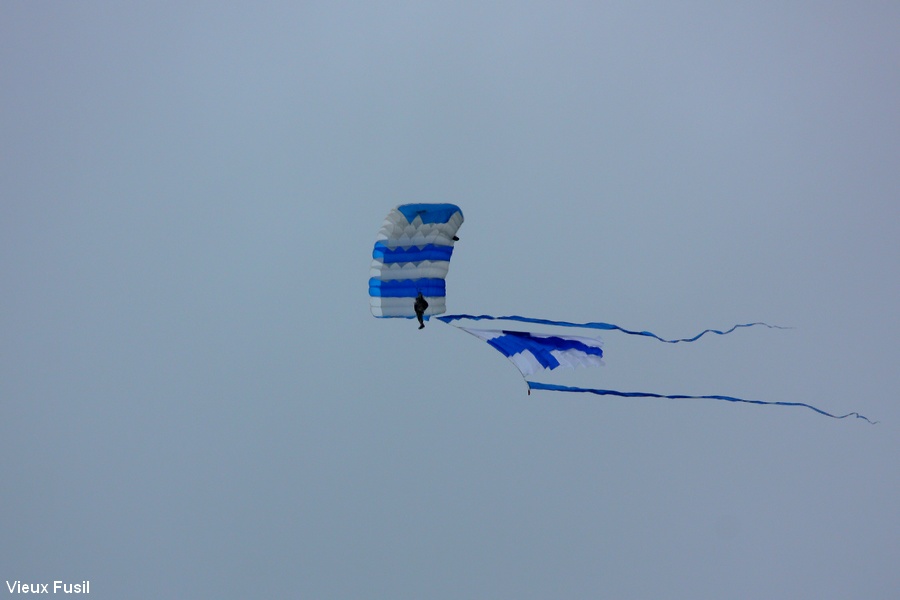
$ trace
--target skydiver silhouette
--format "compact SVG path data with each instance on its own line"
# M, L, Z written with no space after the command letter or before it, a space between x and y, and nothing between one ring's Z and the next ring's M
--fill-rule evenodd
M425 310L428 308L429 305L420 291L415 299L414 308L419 324L419 329L424 328L424 318L423 320Z

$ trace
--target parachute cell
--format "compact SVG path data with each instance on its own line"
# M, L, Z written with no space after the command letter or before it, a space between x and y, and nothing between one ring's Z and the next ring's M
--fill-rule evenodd
M460 208L453 204L401 204L389 212L379 232L373 249L369 285L370 306L373 316L415 318L414 298L421 292L429 304L426 315L434 315L446 312L446 278L457 232L464 219Z

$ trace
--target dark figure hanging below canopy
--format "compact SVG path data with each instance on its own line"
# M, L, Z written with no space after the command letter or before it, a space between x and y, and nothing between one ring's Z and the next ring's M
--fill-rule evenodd
M424 328L424 314L427 309L429 305L424 297L420 291L415 300L414 307L415 313L419 323L419 329Z

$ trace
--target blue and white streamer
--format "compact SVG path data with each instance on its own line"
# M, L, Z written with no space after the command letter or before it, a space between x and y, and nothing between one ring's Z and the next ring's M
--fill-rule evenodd
M798 402L770 401L751 400L722 395L669 395L645 392L623 392L614 390L573 387L539 382L527 381L530 390L540 390L595 394L629 398L639 397L669 399L708 399L738 403L744 403L760 405L789 406L805 407L825 416L837 419L843 419L849 417L853 417L864 420L871 424L877 424L879 421L872 421L857 412L853 412L842 415L834 415L809 404Z
M519 370L523 376L528 376L542 370L552 370L558 368L569 368L599 366L604 364L602 360L603 355L601 339L575 336L545 335L520 331L478 329L459 327L461 329L485 341L509 359Z
M627 392L605 389L584 388L530 381L528 377L542 370L551 370L561 367L568 368L602 365L603 352L599 339L574 336L542 334L532 332L470 328L457 325L454 321L465 319L473 320L512 321L567 327L581 327L593 329L619 331L627 334L649 337L665 343L693 342L707 333L725 335L739 328L760 325L772 328L786 329L761 323L753 323L737 325L725 331L708 329L690 338L668 340L646 331L640 332L630 331L615 325L603 323L577 323L520 317L516 316L496 317L488 315L449 315L437 318L485 341L509 359L521 371L529 390L540 390L613 396L627 398L643 397L680 400L685 399L704 399L760 405L805 407L822 415L837 419L856 417L872 424L878 423L856 412L839 415L830 413L807 403L797 402L753 400L724 395L698 395L664 394L648 392Z
M446 278L457 232L464 219L460 208L453 204L422 204L402 204L389 212L379 232L373 249L369 283L370 308L375 317L415 317L414 298L421 292L429 304L425 316L446 313Z
M629 335L647 337L666 343L694 342L708 333L720 335L727 335L741 328L760 326L775 329L790 329L790 328L759 322L737 324L726 330L707 329L689 338L673 339L664 339L653 332L630 330L614 324L599 322L578 323L574 322L525 317L516 315L502 316L457 314L437 317L441 321L450 324L454 321L461 320L472 320L511 321L552 326L592 329L610 331L618 331Z

